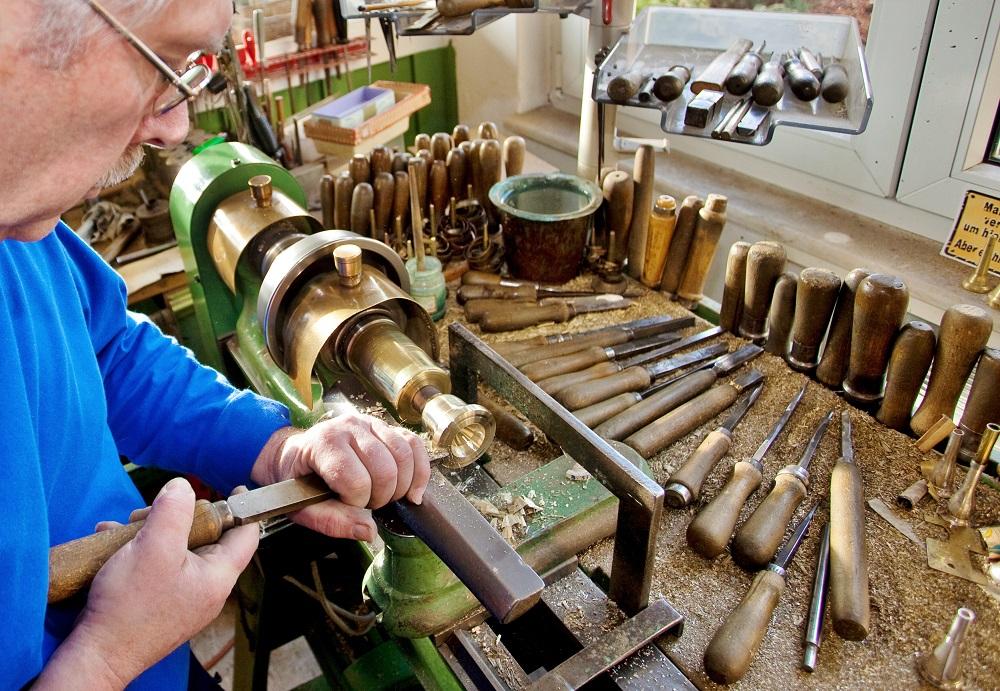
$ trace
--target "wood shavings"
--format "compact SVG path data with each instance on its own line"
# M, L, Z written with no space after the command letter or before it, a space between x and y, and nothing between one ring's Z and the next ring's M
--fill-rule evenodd
M565 474L568 479L575 482L584 482L591 479L591 475L588 471L578 464L574 464L574 466L568 469Z

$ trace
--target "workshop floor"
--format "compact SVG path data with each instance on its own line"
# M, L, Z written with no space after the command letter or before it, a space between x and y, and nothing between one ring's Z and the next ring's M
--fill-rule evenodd
M218 674L221 678L221 686L228 691L233 688L234 656L232 644L238 610L235 600L230 599L220 615L213 623L192 640L191 645L195 655L211 674ZM272 652L268 673L268 691L289 691L321 675L321 670L304 638L298 638ZM221 651L226 652L219 658Z

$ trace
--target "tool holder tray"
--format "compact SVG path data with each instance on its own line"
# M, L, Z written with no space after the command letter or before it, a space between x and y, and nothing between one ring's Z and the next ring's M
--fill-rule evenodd
M705 128L687 126L684 121L686 107L694 96L689 86L710 62L739 38L753 40L755 50L763 40L767 42L763 58L804 47L821 56L824 66L835 57L846 70L850 85L848 97L842 103L832 104L819 97L809 102L799 100L791 91L786 80L784 97L770 109L770 116L752 136L734 135L730 141L762 146L770 142L776 127L781 125L857 135L865 130L873 103L872 89L856 19L844 16L746 11L647 7L632 23L597 69L592 96L596 102L658 110L661 114L660 126L663 132L709 138L713 129L743 97L726 92L722 106ZM693 66L691 77L682 94L672 101L664 103L653 97L649 102L640 103L635 96L624 103L615 102L608 97L607 85L614 76L635 71L657 77L675 65Z
M436 14L436 8L405 8L360 12L358 3L349 4L349 0L341 0L344 16L348 19L376 19L387 15L394 22L398 36L471 35L476 31L509 14L554 13L565 17L572 13L589 16L590 0L533 0L532 6L521 8L496 7L476 10L469 14L455 17L446 17L440 16L429 22L424 19L429 15Z

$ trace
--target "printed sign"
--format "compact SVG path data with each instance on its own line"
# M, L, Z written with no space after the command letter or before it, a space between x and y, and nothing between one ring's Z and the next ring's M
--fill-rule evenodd
M950 237L942 248L942 255L972 266L978 265L990 234L1000 234L1000 199L978 192L968 191ZM991 273L1000 274L1000 241L997 242L991 264Z

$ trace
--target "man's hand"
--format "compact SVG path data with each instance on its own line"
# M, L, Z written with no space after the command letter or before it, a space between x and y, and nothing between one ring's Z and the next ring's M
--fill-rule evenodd
M292 515L293 521L329 536L369 541L375 538L375 529L370 510L405 497L415 503L420 503L430 475L429 459L422 440L407 430L386 424L374 418L357 414L346 414L320 423L302 432L289 428L277 431L264 447L251 472L254 482L264 485L313 473L319 474L339 497L304 509Z
M38 680L38 688L74 688L84 683L90 688L121 688L194 635L217 616L236 581L257 547L260 532L256 524L230 529L214 544L191 551L186 548L195 506L195 495L187 481L177 477L166 484L154 501L145 523L134 539L124 546L101 568L93 582L86 605L73 631L56 651Z

